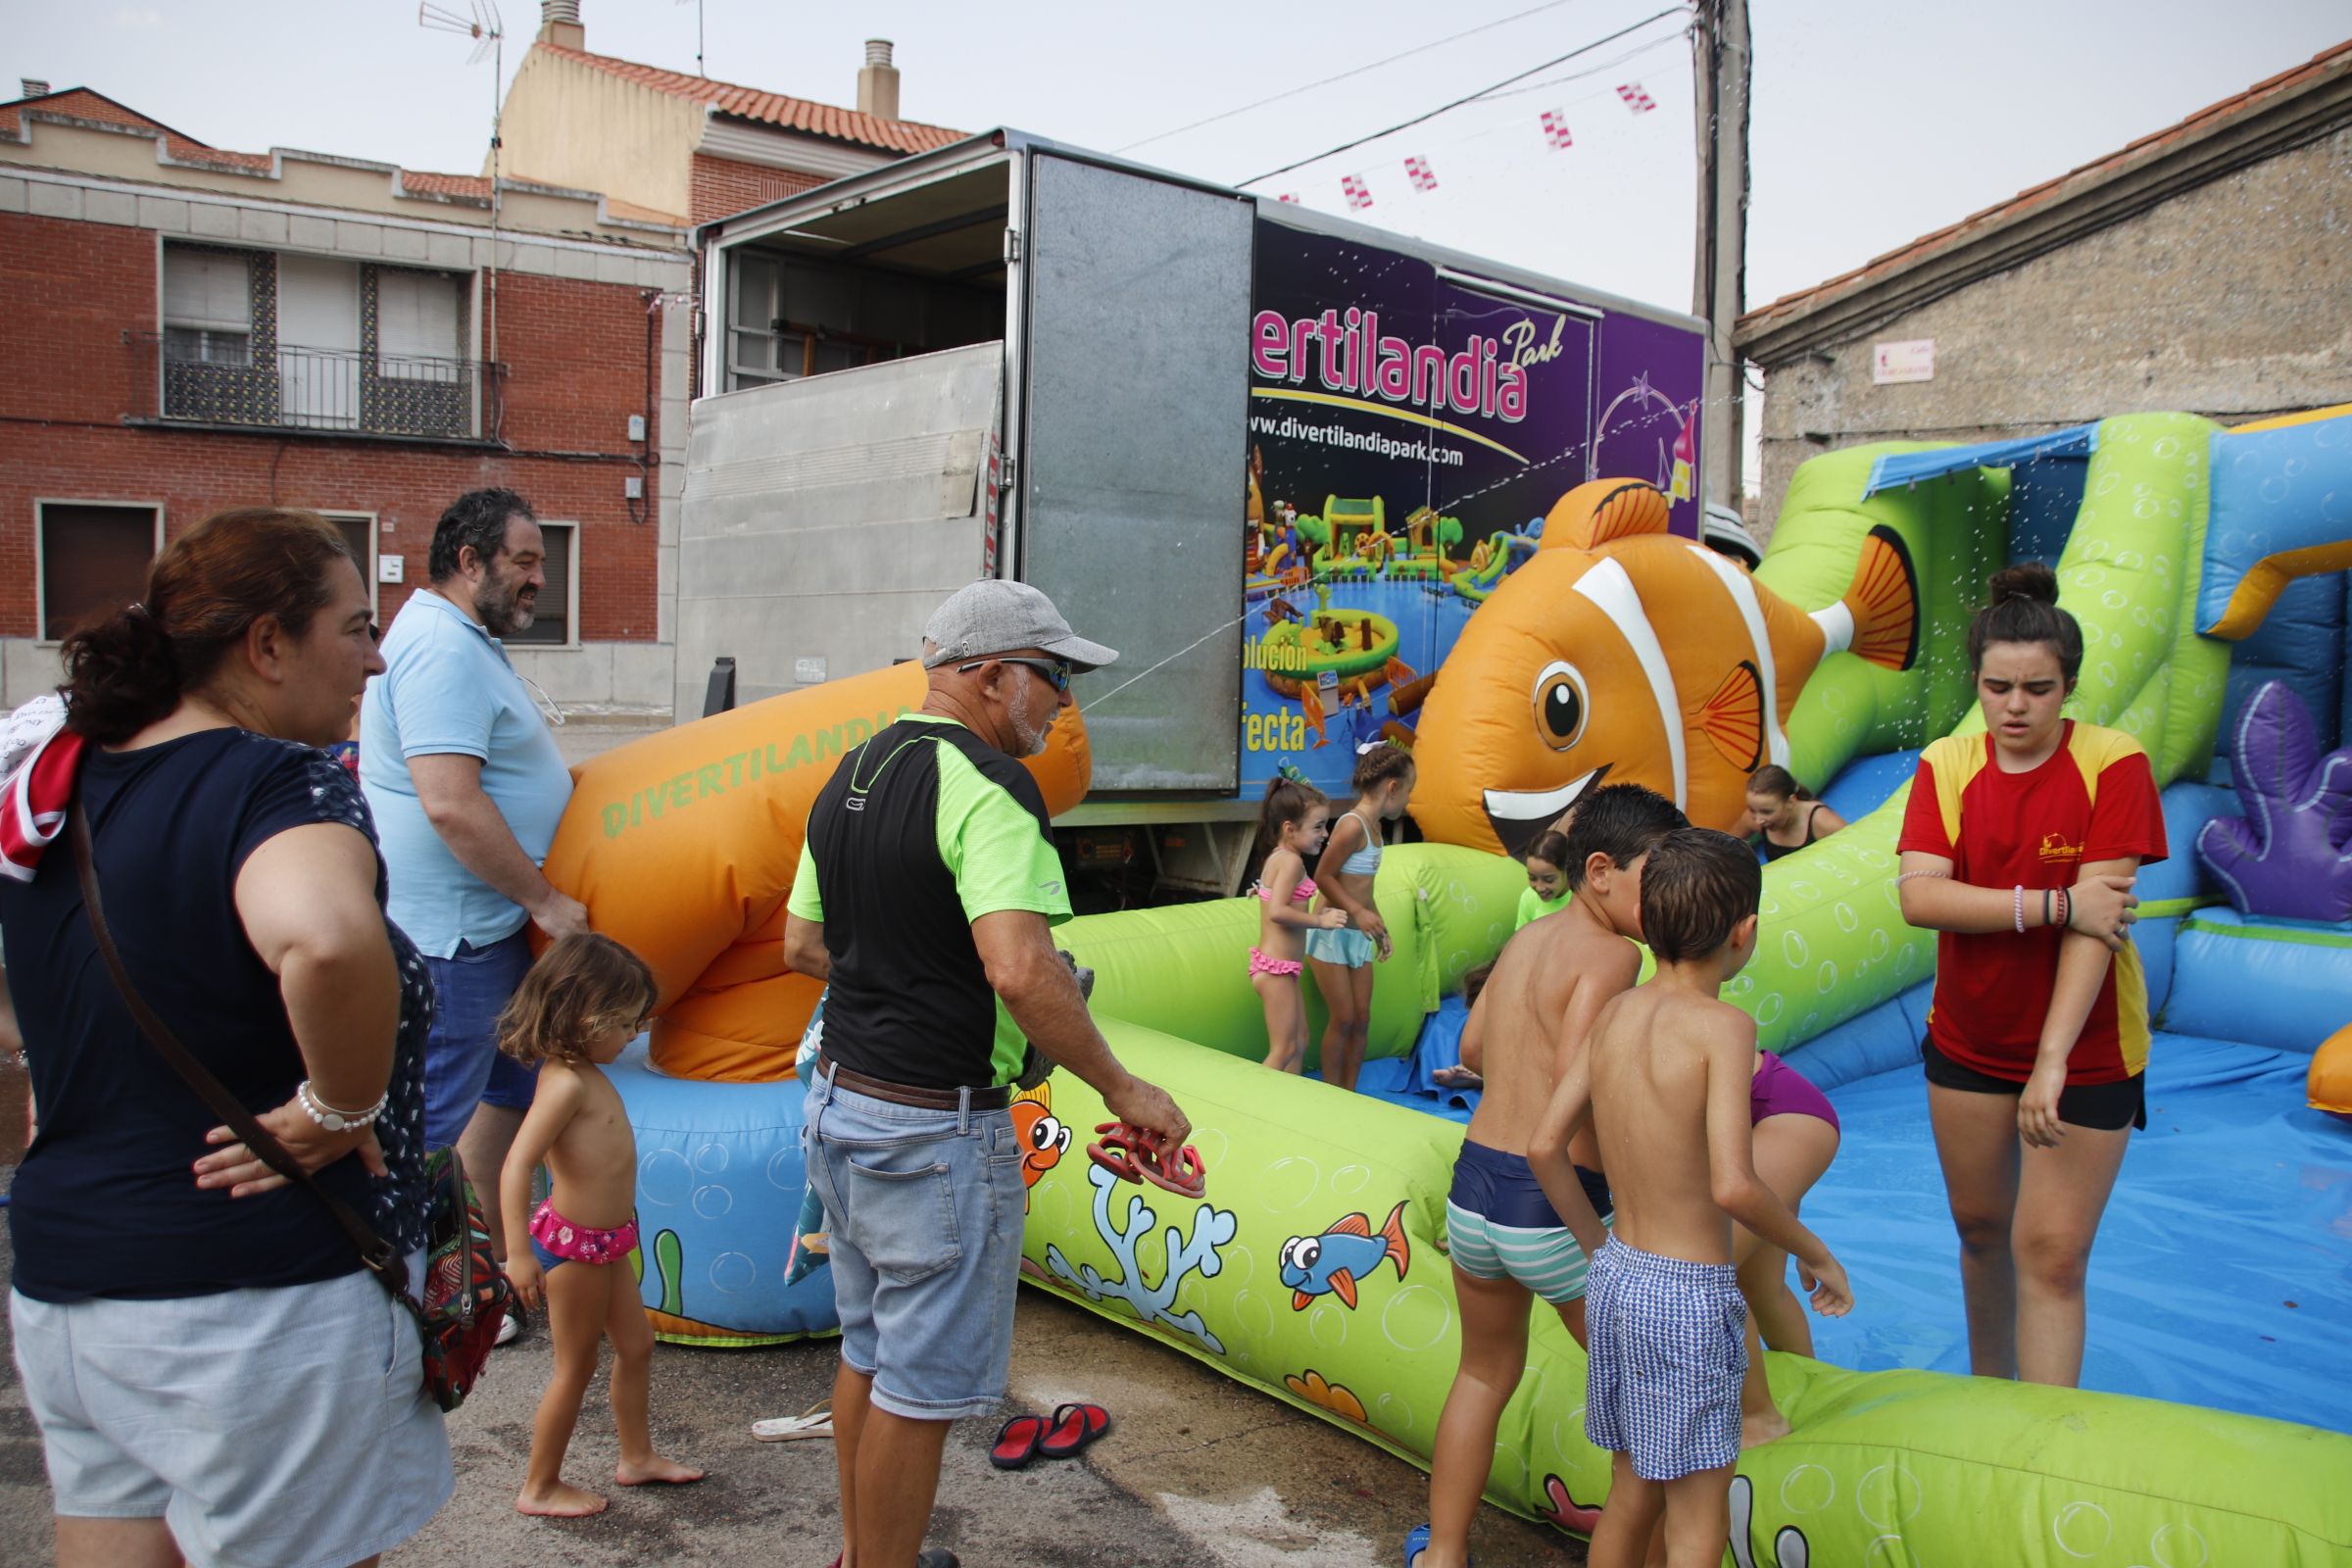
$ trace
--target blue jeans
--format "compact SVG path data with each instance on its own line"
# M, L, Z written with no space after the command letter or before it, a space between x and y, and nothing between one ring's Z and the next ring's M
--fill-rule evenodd
M434 1014L425 1049L425 1141L428 1148L453 1147L481 1102L518 1110L529 1108L536 1083L536 1067L519 1064L497 1051L495 1023L532 963L526 927L480 948L463 942L452 958L424 957L435 995Z
M1024 1209L1020 1145L1008 1110L940 1110L902 1105L836 1087L822 1065L811 1076L803 1137L809 1181L826 1210L844 1363L873 1379L871 1403L906 1418L944 1421L986 1414L1003 1398L1007 1382Z

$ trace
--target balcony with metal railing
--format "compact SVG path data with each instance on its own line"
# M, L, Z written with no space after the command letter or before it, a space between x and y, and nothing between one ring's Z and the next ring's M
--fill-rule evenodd
M177 329L124 335L137 360L133 379L149 406L133 416L137 420L434 440L476 440L494 429L499 367L489 362L281 344L257 350L246 335Z

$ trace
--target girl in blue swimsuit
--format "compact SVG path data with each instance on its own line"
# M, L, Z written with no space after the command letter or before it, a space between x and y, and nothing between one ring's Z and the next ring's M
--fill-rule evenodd
M1330 1013L1322 1041L1322 1070L1326 1082L1352 1091L1366 1048L1373 985L1372 963L1391 954L1390 935L1374 901L1374 878L1384 854L1383 824L1402 817L1416 775L1409 752L1384 741L1362 748L1351 780L1357 796L1350 809L1334 821L1319 867L1322 907L1344 911L1348 923L1344 928L1309 930L1304 955Z

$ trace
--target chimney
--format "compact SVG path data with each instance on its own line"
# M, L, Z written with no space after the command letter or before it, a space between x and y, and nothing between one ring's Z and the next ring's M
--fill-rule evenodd
M50 95L51 85L48 80L37 78L26 77L21 79L21 98L31 99ZM895 103L895 72L894 74L893 98ZM887 45L885 45L885 59L887 59Z
M541 41L584 51L584 28L581 21L579 0L541 0L542 24L536 36Z
M900 93L900 74L892 63L893 43L886 39L870 39L865 42L865 64L858 73L857 104L858 112L881 119L896 121L899 117Z

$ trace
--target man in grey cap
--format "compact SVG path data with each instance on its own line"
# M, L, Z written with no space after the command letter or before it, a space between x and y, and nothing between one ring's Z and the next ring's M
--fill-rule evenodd
M1071 971L1054 949L1049 928L1071 913L1041 790L1016 758L1038 754L1070 696L1070 675L1111 663L1115 652L1076 636L1045 594L1018 582L984 579L952 595L924 628L925 703L848 754L814 802L786 917L785 961L828 982L823 1049L808 1085L805 1146L811 1185L825 1207L842 1345L833 1406L846 1555L860 1568L954 1568L953 1552L921 1549L950 1423L993 1410L1006 1388L1024 1205L1020 1148L1007 1106L1029 1044L1099 1091L1108 1110L1171 1152L1190 1133L1190 1124L1166 1093L1125 1071L1092 1022Z

